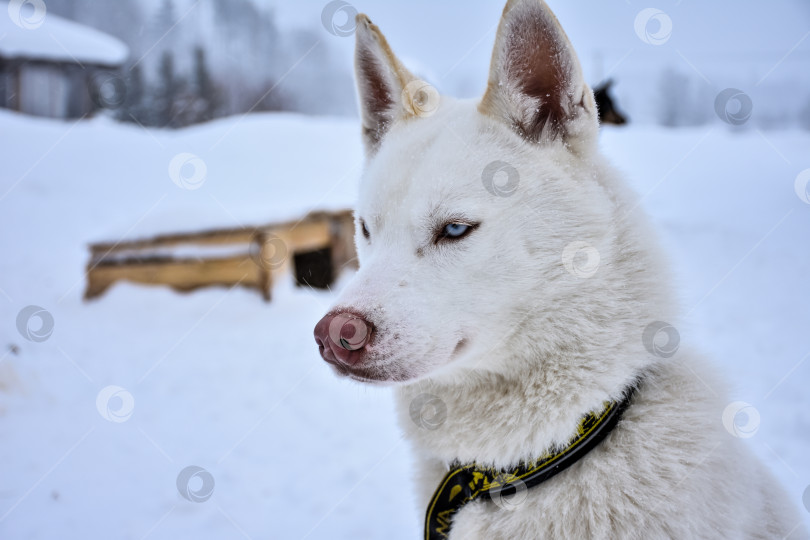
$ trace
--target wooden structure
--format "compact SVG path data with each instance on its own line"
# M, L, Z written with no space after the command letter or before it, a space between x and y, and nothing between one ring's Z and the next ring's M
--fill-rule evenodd
M104 107L114 108L121 104L125 95L123 79L116 74L130 55L127 46L119 40L102 32L52 14L38 13L35 5L33 14L26 14L21 5L2 7L0 19L0 107L38 116L57 118L80 118Z
M281 274L294 271L298 285L327 288L344 267L356 266L353 216L350 210L336 212L314 212L299 220L254 227L214 230L192 233L160 235L149 239L112 243L98 243L90 246L91 257L87 267L87 284L85 299L97 298L116 282L123 281L151 285L165 285L180 291L188 291L207 286L240 286L258 290L266 301L270 301L272 284Z

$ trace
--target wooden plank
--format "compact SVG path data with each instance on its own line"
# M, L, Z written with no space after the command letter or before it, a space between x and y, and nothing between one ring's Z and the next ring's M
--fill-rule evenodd
M297 251L308 251L321 248L329 245L331 239L330 230L330 223L325 220L319 220L317 221L303 221L293 228L286 228L274 227L265 229L268 236L274 236L281 239L285 243L290 256Z
M351 210L344 210L335 213L320 211L311 213L301 220L294 220L255 227L249 227L209 230L194 232L158 235L154 237L128 241L95 243L90 246L95 257L100 257L108 253L127 250L146 249L157 247L172 246L187 243L198 245L212 245L238 243L249 243L254 240L256 235L261 233L281 235L288 234L293 243L306 242L301 237L307 233L299 231L312 231L311 225L317 227L327 225L336 219L345 219L346 215L351 216Z
M166 285L180 291L190 291L201 287L215 285L230 286L237 285L259 289L269 300L269 289L272 279L270 275L262 270L249 255L239 257L206 260L188 259L182 260L172 259L142 263L134 263L100 264L90 268L88 272L88 285L84 297L89 299L100 295L116 282L121 281L150 285Z
M152 249L158 247L174 246L186 243L196 245L211 245L234 244L242 243L247 244L254 240L257 230L256 228L246 228L242 229L235 229L215 230L192 233L161 235L151 238L111 243L95 243L90 246L94 257L101 258L109 254L122 251L145 249Z

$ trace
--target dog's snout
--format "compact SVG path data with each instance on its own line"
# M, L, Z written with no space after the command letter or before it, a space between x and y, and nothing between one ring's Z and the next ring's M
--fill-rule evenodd
M363 356L363 350L370 341L374 326L363 316L353 312L341 311L326 314L316 325L314 331L314 336L321 355L326 361L335 364L340 364L351 367L359 363Z

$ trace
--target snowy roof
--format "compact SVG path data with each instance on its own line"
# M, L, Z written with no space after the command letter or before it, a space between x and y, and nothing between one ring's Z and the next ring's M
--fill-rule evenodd
M109 35L94 29L46 12L37 10L35 1L33 11L21 12L19 2L0 2L0 58L20 58L75 63L83 63L115 66L123 63L129 55L128 47L121 41Z

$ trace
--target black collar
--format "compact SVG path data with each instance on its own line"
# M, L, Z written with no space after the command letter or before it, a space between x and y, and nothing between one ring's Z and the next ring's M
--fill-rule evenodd
M511 470L501 470L483 467L476 464L462 465L456 462L441 482L428 505L425 523L425 540L439 540L448 538L454 514L470 501L493 499L497 501L538 485L566 469L599 444L617 424L628 405L638 384L637 380L625 393L621 400L606 402L604 408L598 413L591 412L582 417L577 428L577 433L567 446L553 453L545 455L529 463L524 463Z

